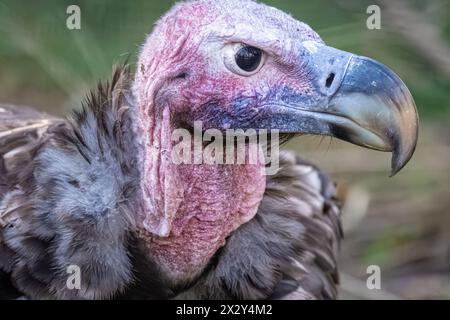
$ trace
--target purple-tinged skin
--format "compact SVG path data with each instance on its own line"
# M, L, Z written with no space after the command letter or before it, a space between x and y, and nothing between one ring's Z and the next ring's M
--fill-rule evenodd
M141 208L138 217L139 236L146 240L148 253L155 259L173 282L198 275L213 255L224 243L230 233L255 215L265 189L264 165L187 165L177 166L171 163L171 134L174 129L193 125L194 120L202 120L204 128L232 129L260 128L277 129L283 132L332 135L366 147L393 152L392 173L401 169L411 157L416 144L418 123L414 102L407 88L393 72L377 62L326 46L317 33L308 26L277 9L251 1L243 0L215 1L202 0L177 4L159 21L141 49L133 89L136 100L135 129L139 142L141 182L140 187ZM254 75L246 76L232 72L226 65L230 58L230 48L238 42L260 48L266 53L264 64Z

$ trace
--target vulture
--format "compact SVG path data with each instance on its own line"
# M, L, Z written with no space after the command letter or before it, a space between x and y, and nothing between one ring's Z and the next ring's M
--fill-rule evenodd
M334 183L316 167L288 151L280 151L278 168L274 174L266 174L267 163L208 164L204 163L174 163L170 155L176 145L171 133L178 128L192 133L195 121L201 122L203 130L254 129L278 132L282 142L295 135L328 135L361 146L392 153L392 174L397 173L410 159L415 149L418 132L418 119L415 103L407 87L395 73L377 61L327 46L317 33L306 24L275 8L250 0L199 0L176 3L156 24L140 50L134 71L125 63L115 68L111 79L90 92L78 108L66 118L57 118L30 108L0 104L0 297L6 299L23 298L32 299L336 299L339 279L336 259L341 236L340 206ZM69 286L72 266L79 269L79 286Z

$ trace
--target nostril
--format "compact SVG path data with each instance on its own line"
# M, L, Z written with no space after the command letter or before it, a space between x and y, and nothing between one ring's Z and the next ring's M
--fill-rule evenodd
M327 88L331 88L330 87L332 84L335 77L335 74L334 73L330 73L327 78L326 81L325 85Z

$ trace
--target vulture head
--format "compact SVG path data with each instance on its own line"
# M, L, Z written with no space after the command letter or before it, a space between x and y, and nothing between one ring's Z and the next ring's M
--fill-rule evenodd
M140 51L133 88L135 98L134 131L137 138L139 166L141 175L139 196L141 203L137 221L140 236L161 266L176 278L197 273L225 241L230 233L255 215L265 189L264 166L255 164L230 165L174 165L170 160L172 130L180 128L191 130L195 121L201 121L203 129L276 129L283 134L305 134L333 136L360 146L382 151L392 152L392 174L397 173L410 159L415 149L418 132L418 122L415 104L406 86L396 74L384 65L372 59L343 51L327 46L317 33L304 23L275 8L249 0L230 0L226 1L200 0L179 3L159 20Z

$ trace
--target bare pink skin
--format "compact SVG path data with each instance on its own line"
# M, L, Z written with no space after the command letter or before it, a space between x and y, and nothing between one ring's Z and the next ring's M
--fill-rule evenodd
M297 53L296 47L301 39L322 42L318 35L307 26L276 9L244 0L215 1L201 0L195 2L181 3L170 10L158 23L141 50L133 89L137 103L135 127L140 153L141 186L140 194L142 205L137 217L138 234L145 239L149 255L158 262L162 269L173 282L195 276L204 268L209 260L224 243L231 232L252 218L256 213L265 189L264 165L173 165L169 154L172 148L171 133L180 126L177 119L192 122L199 113L206 122L215 114L205 114L203 108L212 100L232 115L233 111L232 100L241 97L264 97L272 86L283 83L307 92L311 85L307 77L302 77L302 70L289 68ZM265 64L257 74L247 77L231 72L223 64L223 48L232 43L244 43L261 48L270 55ZM186 77L176 78L180 73L186 73ZM259 32L264 27L265 33Z
M234 230L254 216L265 188L265 177L261 174L262 170L256 166L231 166L197 165L199 166L183 165L178 168L179 178L178 182L180 190L184 191L183 198L173 220L170 235L166 237L148 236L145 230L140 234L150 240L146 243L153 256L162 268L175 282L179 278L194 277L204 267L220 246L224 245L226 237Z

